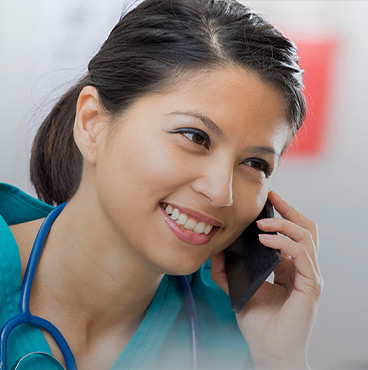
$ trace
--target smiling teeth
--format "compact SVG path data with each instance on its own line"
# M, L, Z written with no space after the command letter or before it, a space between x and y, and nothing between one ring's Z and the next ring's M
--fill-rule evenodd
M196 221L192 219L188 219L184 226L185 229L190 230L194 230L195 227L197 223Z
M204 222L200 222L192 218L183 213L180 213L178 209L174 208L170 205L166 205L165 212L179 225L183 227L188 230L191 230L199 234L203 234L208 235L212 229L213 225L212 224L208 224Z
M195 227L194 231L198 233L199 234L203 233L205 229L206 225L204 222L199 222Z
M179 217L179 213L178 209L175 208L172 212L171 217L173 220L177 220Z
M166 212L170 215L172 213L173 209L174 208L170 205L169 204L166 208Z
M188 217L184 214L180 214L178 218L177 223L180 225L185 225L188 219Z

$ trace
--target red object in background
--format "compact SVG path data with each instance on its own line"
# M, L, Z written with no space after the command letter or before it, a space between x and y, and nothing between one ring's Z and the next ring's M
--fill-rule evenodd
M300 155L312 155L319 154L323 148L324 141L327 134L328 116L328 112L331 90L331 79L334 68L334 60L337 42L333 38L326 39L300 40L296 37L292 37L298 48L298 54L300 57L300 66L305 72L303 78L305 86L304 92L307 103L307 115L306 120L294 139L293 143L285 155L289 156Z

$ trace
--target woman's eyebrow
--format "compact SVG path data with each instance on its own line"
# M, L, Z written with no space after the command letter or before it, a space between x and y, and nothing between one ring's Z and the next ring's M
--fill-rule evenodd
M217 124L208 117L202 114L196 112L188 111L177 111L169 113L169 115L182 115L189 116L197 118L202 121L205 126L216 135L219 137L224 139L225 137L224 133L220 127L216 125Z
M279 159L281 158L281 153L278 153L274 148L266 146L255 146L247 148L247 152L254 154L260 154L258 155L265 154L271 154L275 156Z

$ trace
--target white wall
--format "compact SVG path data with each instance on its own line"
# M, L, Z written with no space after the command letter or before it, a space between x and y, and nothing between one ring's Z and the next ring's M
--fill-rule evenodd
M368 369L368 289L366 268L368 260L368 244L365 236L368 202L368 124L365 110L368 102L366 88L368 81L367 67L368 53L367 39L368 31L368 1L271 1L252 0L245 3L261 11L285 31L304 30L309 33L331 32L339 36L340 42L334 75L334 89L328 118L329 132L323 151L319 156L308 158L285 158L274 181L274 187L296 207L318 222L320 229L320 264L325 280L325 289L310 346L310 362L313 369ZM82 75L88 61L119 17L123 1L71 0L60 2L17 0L0 0L0 109L0 180L14 184L32 193L28 178L28 164L30 143L36 127L58 95L62 93L74 77Z
M0 159L0 175L1 181L8 181L24 187L27 182L28 153L24 149L24 144L27 140L27 122L32 104L30 95L33 66L30 62L30 57L32 53L34 18L35 18L34 9L30 6L30 2L22 1L20 5L10 1L0 1L0 48L1 52L0 65Z

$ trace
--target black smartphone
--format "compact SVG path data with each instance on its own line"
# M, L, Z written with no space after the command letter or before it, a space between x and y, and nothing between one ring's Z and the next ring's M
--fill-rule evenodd
M244 230L238 239L233 242L225 251L225 266L228 282L230 298L233 311L239 312L247 302L272 272L281 260L281 255L280 251L266 247L259 241L258 234L266 232L260 230L256 224L256 220L266 218L270 218L274 217L274 212L271 203L267 200L265 206L257 219Z

